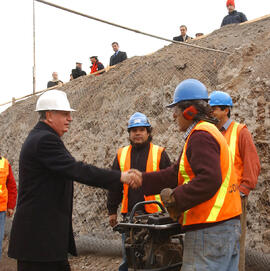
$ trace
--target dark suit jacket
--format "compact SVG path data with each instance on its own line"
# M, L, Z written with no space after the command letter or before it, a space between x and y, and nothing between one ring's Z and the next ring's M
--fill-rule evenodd
M102 169L76 161L66 148L60 138L53 129L43 122L39 122L29 134L24 143L21 150L19 162L19 191L17 208L13 222L11 232L8 255L13 258L25 261L61 261L67 259L68 252L76 256L76 249L73 235L72 224L73 188L73 180L88 185L110 189L115 186L119 185L120 175L119 171L115 171Z
M87 75L86 74L86 72L80 69L76 68L77 69L72 69L72 75L73 79L75 79L81 76Z
M127 55L126 52L119 51L117 55L115 56L116 55L112 55L110 58L110 66L116 65L117 64L127 59Z
M186 35L186 39L184 40L182 36L182 35L174 37L173 36L173 40L183 42L185 42L189 37L190 36Z

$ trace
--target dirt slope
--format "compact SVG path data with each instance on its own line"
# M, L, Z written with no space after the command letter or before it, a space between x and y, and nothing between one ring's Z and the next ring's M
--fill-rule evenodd
M149 56L134 57L120 64L116 68L100 76L79 78L61 88L66 91L73 107L77 109L72 126L68 134L63 138L68 148L77 159L103 167L110 166L118 148L128 143L126 128L128 117L136 111L141 111L148 116L154 129L154 143L165 146L172 160L176 160L182 147L182 135L178 133L176 125L172 122L171 112L164 107L171 101L175 87L182 80L192 77L203 81L211 91L216 89L228 91L232 96L235 104L232 117L238 121L246 123L254 138L260 156L262 169L257 188L249 197L248 233L247 242L248 246L270 254L270 239L268 230L270 223L270 178L269 174L270 164L269 130L270 122L270 18L249 24L237 25L230 25L214 32L206 38L191 42L198 45L222 50L230 54L217 53L176 44L169 45ZM8 158L12 165L17 178L18 170L18 159L21 145L30 130L38 120L37 114L33 111L36 103L36 96L17 104L4 112L0 116L0 134L1 138L0 153ZM91 233L109 238L118 238L108 227L105 201L106 197L103 191L86 187L81 185L76 185L74 208L74 226L77 234Z

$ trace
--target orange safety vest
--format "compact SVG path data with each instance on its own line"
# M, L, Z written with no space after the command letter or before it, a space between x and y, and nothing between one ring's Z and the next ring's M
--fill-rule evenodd
M220 164L222 176L222 183L220 188L212 198L184 212L178 222L184 226L205 223L212 223L229 219L241 214L241 205L240 196L237 183L237 177L234 170L231 152L230 152L226 141L224 137L213 124L202 121L201 120L193 129L187 138L180 160L178 178L178 185L185 185L195 177L186 155L186 150L190 136L196 130L201 130L206 131L214 137L219 144L220 148Z
M226 133L224 135L226 139L232 154L233 163L234 165L238 181L238 185L240 185L242 179L243 173L243 162L241 158L238 145L238 141L240 132L246 125L238 123L234 121L230 124L230 125L226 131Z
M8 192L6 184L7 178L9 174L9 165L8 160L3 157L0 160L0 211L6 211L7 209L8 196Z
M159 171L159 167L162 151L163 153L164 148L158 146L151 143L150 142L150 147L147 162L146 168L146 172L148 172ZM132 146L130 145L119 149L117 154L119 166L121 171L128 171L131 167L131 152ZM125 183L123 186L123 195L121 211L124 214L128 212L128 190L129 186ZM147 213L154 213L160 211L160 207L156 204L148 204L144 206ZM158 200L156 201L162 202L159 194L157 195L144 196L145 200L145 201Z

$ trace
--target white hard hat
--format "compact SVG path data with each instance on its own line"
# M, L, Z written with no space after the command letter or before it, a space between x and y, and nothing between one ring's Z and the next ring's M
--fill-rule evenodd
M75 110L70 108L70 104L67 98L67 96L65 92L59 90L53 89L55 90L51 90L47 91L44 93L38 98L35 111L45 111L49 110L66 111L75 111Z

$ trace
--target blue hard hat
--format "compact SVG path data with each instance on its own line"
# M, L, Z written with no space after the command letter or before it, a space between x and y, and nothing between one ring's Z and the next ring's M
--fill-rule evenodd
M128 129L135 127L151 127L151 126L146 115L143 114L139 112L137 112L133 114L130 118L128 122Z
M222 91L214 91L210 94L209 99L209 105L212 106L228 106L232 107L233 106L233 102L232 99L229 94Z
M208 93L206 88L205 85L198 80L194 79L187 79L183 81L176 87L174 94L174 99L172 103L166 106L170 108L173 107L177 104L182 101L197 100L208 100Z

